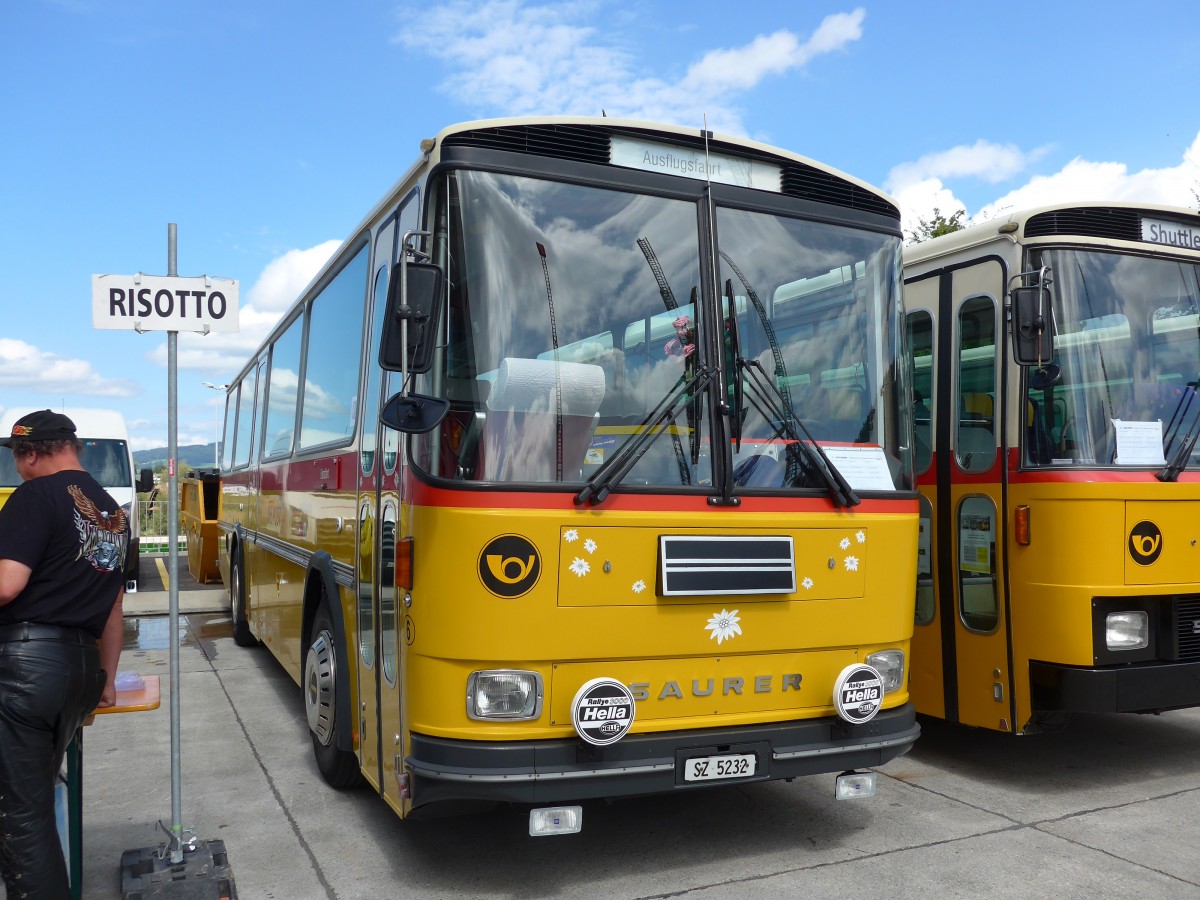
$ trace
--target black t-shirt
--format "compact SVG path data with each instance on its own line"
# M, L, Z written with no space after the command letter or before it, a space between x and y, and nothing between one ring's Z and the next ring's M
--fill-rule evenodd
M0 512L0 556L30 566L32 573L24 590L8 604L0 607L0 624L30 622L81 628L100 637L123 583L124 563L130 536L128 516L90 474L81 470L69 470L35 478L18 486Z

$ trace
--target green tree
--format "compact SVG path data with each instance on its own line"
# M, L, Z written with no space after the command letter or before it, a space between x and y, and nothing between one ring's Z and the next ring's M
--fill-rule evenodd
M917 225L906 234L909 243L919 243L925 240L954 232L965 228L966 224L963 220L966 215L965 209L960 208L948 217L944 216L936 206L930 219L922 218L918 219Z

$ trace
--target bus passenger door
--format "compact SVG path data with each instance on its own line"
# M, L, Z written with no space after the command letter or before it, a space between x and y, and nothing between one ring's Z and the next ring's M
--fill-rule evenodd
M363 401L360 405L360 447L358 473L358 519L356 608L355 612L357 684L356 708L359 761L364 777L382 793L383 774L381 761L379 607L382 560L380 553L381 534L381 486L384 461L378 419L382 374L377 365L379 334L381 329L394 242L395 220L390 218L376 233L372 267L373 273L368 301L365 372L363 378Z
M910 692L918 712L993 730L1011 730L1012 714L1007 615L1003 601L1003 481L1005 469L999 383L1002 361L997 354L1001 306L994 292L1003 283L1000 264L992 259L976 265L913 280L904 285L909 310L907 335L914 383L914 459L920 493L921 520Z
M945 463L950 491L940 500L939 519L943 531L940 546L946 553L941 562L943 614L953 614L953 646L943 653L944 670L955 679L946 689L947 717L969 725L1004 731L1012 731L1012 684L1004 585L1004 496L1003 411L1000 374L1004 365L999 346L1003 269L994 259L951 273L953 296L953 376L942 408L948 410L948 436L952 451Z
M938 493L935 442L936 377L941 367L937 365L935 316L932 311L937 309L938 281L935 277L905 285L906 303L915 308L907 314L907 342L913 380L914 467L919 491L920 521L914 630L911 646L909 688L912 701L920 713L945 717L942 650L941 617L937 598L941 581L937 566L937 499Z

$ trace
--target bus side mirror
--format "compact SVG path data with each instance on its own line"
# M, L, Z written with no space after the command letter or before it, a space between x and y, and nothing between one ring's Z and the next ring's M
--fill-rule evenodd
M387 297L387 308L379 350L379 364L385 370L401 372L407 352L407 373L422 374L432 367L433 350L438 328L437 304L443 295L443 276L440 267L425 263L410 262L393 266ZM407 346L404 341L403 323L407 323Z
M1046 365L1054 358L1053 335L1054 331L1051 301L1049 289L1043 285L1012 288L1013 342L1014 360L1022 366Z
M438 425L449 410L449 400L411 393L406 395L396 394L387 401L380 413L380 422L389 428L403 433L416 434L428 432Z

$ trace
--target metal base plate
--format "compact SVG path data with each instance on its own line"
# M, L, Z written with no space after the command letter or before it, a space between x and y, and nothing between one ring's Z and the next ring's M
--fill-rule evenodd
M229 865L224 843L220 840L207 841L196 840L193 849L185 849L183 861L174 865L170 859L170 852L158 847L124 851L121 861L122 900L152 900L156 898L176 898L184 900L236 900L237 896L233 873Z

